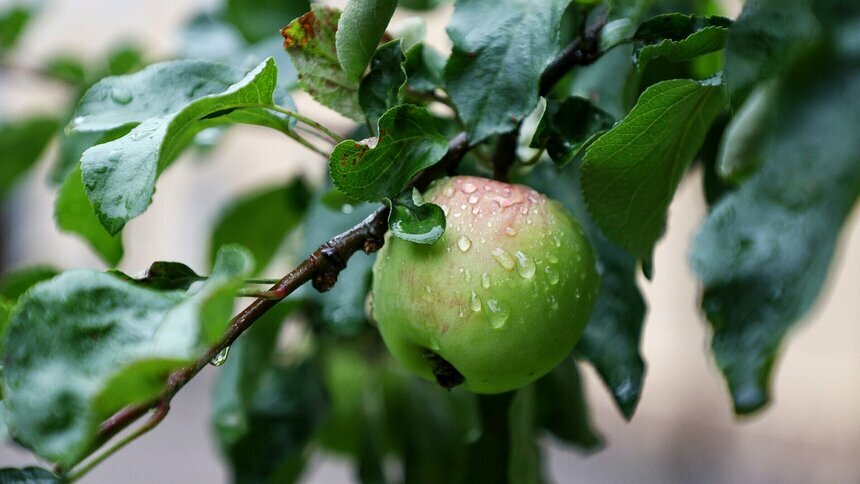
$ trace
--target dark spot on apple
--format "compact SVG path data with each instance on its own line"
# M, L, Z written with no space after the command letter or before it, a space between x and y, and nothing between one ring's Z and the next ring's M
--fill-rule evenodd
M439 385L449 390L462 384L465 380L464 376L449 362L433 351L427 350L421 355L428 363Z

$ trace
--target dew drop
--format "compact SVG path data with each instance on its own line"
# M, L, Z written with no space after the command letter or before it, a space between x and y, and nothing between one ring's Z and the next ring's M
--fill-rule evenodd
M482 304L481 300L473 290L471 294L470 306L471 310L475 312L480 312L481 310Z
M558 263L559 259L558 258L554 253L550 252L546 254L548 261L553 264Z
M227 361L229 353L230 347L228 346L223 349L218 353L210 360L210 364L217 367L221 366Z
M504 249L496 247L491 253L492 256L504 269L509 270L513 269L516 263L512 256L507 252Z
M501 196L505 198L506 198L510 197L512 192L510 188L504 188L501 193Z
M487 308L491 325L495 329L500 329L504 327L510 315L509 309L501 303L493 299L488 299L486 303Z
M527 279L533 277L536 271L536 267L534 261L523 252L518 250L515 254L517 261L517 270L520 276Z
M561 241L558 236L554 235L553 234L552 239L555 246L556 247L561 247Z
M133 96L131 92L124 88L116 87L111 90L111 97L113 101L119 104L123 105L127 104L133 100Z
M554 310L558 309L558 304L557 300L554 296L550 296L547 300L551 309Z
M560 277L557 270L551 266L546 266L544 269L548 280L551 285L556 285L559 281Z
M506 227L505 229L505 233L510 236L514 236L517 234L517 230L513 227Z
M457 244L460 250L460 251L465 252L469 250L472 244L471 240L467 237L463 235L461 235L457 240Z
M467 182L462 185L462 191L467 194L469 194L473 193L477 190L477 186L471 182Z
M432 351L437 352L440 350L440 345L437 339L436 338L431 336L429 344L429 347Z
M466 282L471 282L471 277L472 279L471 272L472 271L467 270L465 272L465 278Z
M443 193L445 197L450 198L454 195L455 191L454 187L453 186L449 186L447 187L446 187Z
M483 273L482 276L482 287L488 290L491 286L491 282L490 277L487 273Z
M471 213L474 215L476 215L480 213L480 208L479 206L475 206L472 210Z
M432 291L430 287L429 286L425 286L425 292L426 293L422 294L422 299L426 302L433 302L432 297Z
M476 195L471 195L468 199L467 201L471 204L475 204L479 201L479 197Z

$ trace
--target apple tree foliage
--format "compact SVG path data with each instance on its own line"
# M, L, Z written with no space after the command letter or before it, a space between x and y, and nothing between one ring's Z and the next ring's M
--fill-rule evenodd
M0 198L14 197L15 184L48 152L54 153L48 181L56 188L55 217L59 229L82 238L104 262L104 268L66 270L45 266L3 268L0 284L0 439L11 439L55 466L0 470L0 482L61 482L78 478L130 439L114 437L134 423L133 439L161 421L174 394L208 362L219 365L211 426L236 482L283 482L298 479L311 453L323 450L351 458L357 478L366 482L539 482L544 478L537 438L547 434L584 450L597 450L605 441L591 421L580 374L582 364L594 367L626 419L633 418L647 375L640 342L647 307L636 281L640 271L652 278L654 247L667 230L667 211L682 178L702 179L709 209L690 245L689 261L704 290L698 303L711 330L710 349L738 415L759 411L770 401L773 370L785 336L814 304L825 283L840 233L860 194L860 11L855 0L748 0L737 20L725 18L715 0L349 0L343 10L305 0L224 0L220 6L191 18L181 30L175 59L153 63L134 45L118 45L99 62L59 54L27 72L65 84L74 102L53 112L0 118ZM408 373L389 356L365 308L374 254L385 230L411 244L433 244L445 229L445 212L413 191L448 173L494 177L529 186L562 203L578 220L595 252L600 280L595 304L581 341L561 364L544 377L512 392L488 396L441 388ZM317 185L301 179L273 180L226 205L211 231L207 268L160 260L136 278L121 272L124 226L136 217L145 217L162 173L191 150L208 150L235 123L283 133L285 150L302 149L317 162L326 157L331 180ZM15 45L39 11L36 2L12 2L0 10L0 72L18 68ZM450 54L425 43L421 19L390 23L396 10L416 14L438 8L450 9ZM290 94L299 90L356 123L352 133L336 133L296 110ZM314 254L269 292L260 288L275 258L286 251L297 261ZM237 301L258 298L235 319Z

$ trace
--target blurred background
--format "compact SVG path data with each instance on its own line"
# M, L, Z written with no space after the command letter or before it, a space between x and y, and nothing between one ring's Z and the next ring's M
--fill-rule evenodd
M700 289L687 264L689 242L706 209L699 174L694 172L682 185L672 205L667 236L658 245L655 259L656 275L652 281L639 281L650 306L641 348L648 365L645 389L636 414L629 424L621 418L605 388L590 367L585 368L587 391L595 425L608 441L605 450L586 456L548 439L544 442L551 480L562 482L860 482L860 302L860 215L855 211L843 234L825 293L809 316L791 333L775 373L773 405L756 416L738 420L733 414L724 383L706 350L709 334L696 304ZM209 230L220 209L238 194L301 174L313 182L322 182L327 161L276 132L242 126L230 129L218 146L205 153L189 151L161 177L153 205L124 229L126 254L118 268L132 275L156 260L173 260L206 269ZM94 63L119 42L139 45L148 61L174 57L180 48L180 28L202 9L216 9L219 0L47 0L8 60L11 69L0 69L0 119L12 119L41 112L52 113L74 96L67 87L28 71L62 53ZM171 413L160 426L96 468L83 483L145 483L227 482L228 475L211 434L209 398L216 368L208 368L174 399ZM62 268L105 267L80 239L58 231L53 222L54 189L45 181L58 148L54 141L35 170L28 173L0 203L0 270L44 262ZM315 455L302 480L308 483L338 483L355 481L348 461L327 455ZM426 15L429 43L446 53L450 48L443 30L453 10L449 5ZM345 133L352 123L296 92L298 109ZM37 463L29 453L7 443L0 443L0 467ZM734 18L740 10L741 2L727 1L723 13ZM279 277L288 260L274 265L270 277ZM409 15L397 12L394 24Z

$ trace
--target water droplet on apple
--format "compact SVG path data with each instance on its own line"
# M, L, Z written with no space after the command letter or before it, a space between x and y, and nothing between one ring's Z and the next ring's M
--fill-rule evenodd
M491 286L491 282L490 277L487 273L483 273L482 276L482 287L488 290Z
M534 276L536 269L534 261L523 252L518 250L515 254L517 261L517 270L520 276L524 278L528 279Z
M551 285L556 285L559 281L560 277L557 270L551 266L546 266L545 271L547 279Z
M467 237L463 235L461 235L457 240L457 244L459 249L463 252L465 252L469 250L472 244L471 240Z
M513 227L506 227L505 232L506 234L510 236L514 236L517 234L517 230Z
M469 182L467 182L462 185L462 191L467 194L469 194L473 193L477 190L477 186L473 183Z
M476 291L472 291L471 294L470 307L472 311L476 312L480 312L481 310L482 303L480 297L474 292Z
M510 315L509 309L501 303L493 299L488 299L486 304L491 325L494 329L500 329L504 327Z
M502 248L498 247L491 252L492 257L498 262L500 266L507 270L513 269L516 263L512 256Z

